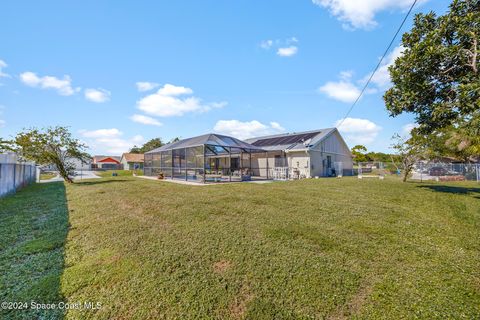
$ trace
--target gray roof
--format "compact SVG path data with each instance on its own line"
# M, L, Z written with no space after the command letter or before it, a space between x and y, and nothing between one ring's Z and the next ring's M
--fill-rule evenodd
M326 128L322 129L300 132L287 133L267 136L251 138L246 140L247 142L260 147L268 151L280 150L284 151L301 150L307 150L317 144L328 136L333 132L337 130L336 128Z
M168 144L156 149L146 152L146 154L175 149L179 149L207 145L205 144L227 147L249 149L259 151L265 150L264 149L245 142L235 138L218 134L210 133L203 135L199 136L181 140L180 141Z

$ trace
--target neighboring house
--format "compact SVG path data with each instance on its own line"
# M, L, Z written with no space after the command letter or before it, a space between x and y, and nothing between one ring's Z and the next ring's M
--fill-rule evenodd
M145 162L144 171L145 175L202 182L221 182L272 179L280 180L352 174L353 163L351 152L338 131L334 128L297 133L289 133L271 136L254 138L244 141L231 137L212 133L175 142L145 153Z
M123 169L126 170L130 170L143 169L144 161L144 154L127 153L123 153L121 159L121 164L123 165Z
M74 169L78 171L87 171L91 169L92 164L92 160L90 159L82 160L84 161L74 158L67 158L69 159L65 160L74 165ZM46 165L40 166L41 171L57 171L56 165L52 164L48 164L50 165Z
M352 155L349 148L336 128L329 128L303 132L288 133L247 139L246 142L268 151L268 163L266 158L261 158L257 159L259 168L266 167L270 167L272 163L274 167L287 167L296 174L305 177L324 177L341 174L346 175L351 175L353 166Z
M105 169L122 169L122 166L120 161L122 157L114 156L94 156L93 159L92 168Z

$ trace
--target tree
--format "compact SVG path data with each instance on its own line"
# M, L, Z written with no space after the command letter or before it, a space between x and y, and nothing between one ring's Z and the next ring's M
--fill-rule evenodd
M4 139L0 138L0 153L2 152L13 151L12 148L12 142Z
M421 136L413 135L409 138L402 137L396 133L392 138L394 142L391 147L396 151L397 157L400 160L402 169L403 181L405 183L413 170L415 164L425 156L425 139Z
M367 148L365 146L361 145L355 145L351 150L351 152L356 162L368 162L369 160L365 154L367 152Z
M153 139L152 139L147 142L141 147L134 146L130 151L130 153L144 153L160 147L164 145L164 144L161 139L162 138L155 138Z
M179 137L176 137L174 138L169 141L169 143L173 143L177 142L181 140Z
M84 161L91 157L85 152L86 146L78 140L72 137L72 135L66 127L57 126L44 129L38 129L34 128L25 130L16 135L12 142L14 150L23 158L34 161L38 164L47 165L51 164L55 165L60 175L66 182L73 183L73 181L70 177L73 173L75 166L71 160L76 159Z
M480 0L454 0L446 14L438 17L433 11L427 14L417 14L414 20L414 25L411 31L404 34L402 40L404 52L389 69L393 85L384 95L386 106L392 117L405 113L413 113L419 126L416 130L418 135L425 135L440 134L443 129L451 129L460 133L463 138L456 140L458 144L464 144L467 139L471 143L478 143L474 138L480 136L480 52L479 48L480 26Z

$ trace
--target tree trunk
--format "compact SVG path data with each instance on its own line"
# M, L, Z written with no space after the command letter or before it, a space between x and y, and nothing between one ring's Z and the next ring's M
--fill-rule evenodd
M64 162L58 161L56 164L58 170L60 175L64 180L64 181L69 183L73 183L73 180L69 177L68 172L65 167L63 163Z

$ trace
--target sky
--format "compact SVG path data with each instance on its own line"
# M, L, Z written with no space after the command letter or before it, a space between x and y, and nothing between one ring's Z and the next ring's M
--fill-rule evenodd
M297 132L338 126L387 46L411 4L411 0L319 0L233 1L229 0L137 1L16 1L3 1L0 17L0 138L10 138L25 127L68 126L75 137L87 143L91 154L118 155L155 137L168 141L175 137L186 138L211 132L231 135L241 139L285 132ZM339 129L349 146L363 144L371 151L389 152L393 133L407 134L414 125L413 115L389 117L382 98L384 92L391 85L387 67L403 52L398 38L365 94ZM420 0L413 13L434 11L441 14L447 10L449 1ZM412 25L412 15L402 30L407 32Z

